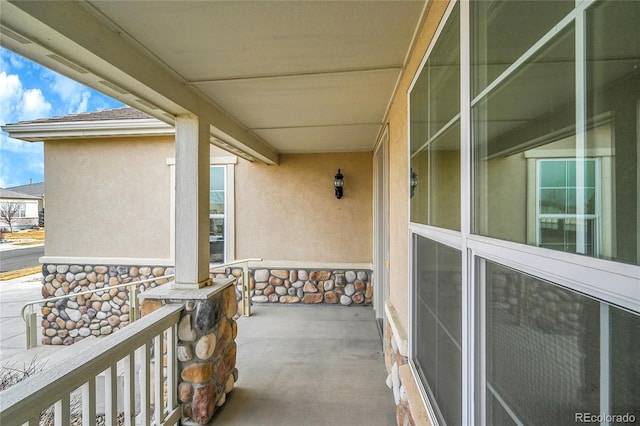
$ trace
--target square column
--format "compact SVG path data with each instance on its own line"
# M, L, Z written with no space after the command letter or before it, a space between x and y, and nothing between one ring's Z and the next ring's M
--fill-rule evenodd
M176 117L176 134L175 151L176 159L175 174L176 178L175 195L175 276L174 288L199 288L209 284L209 143L210 133L209 124L192 115L185 115Z

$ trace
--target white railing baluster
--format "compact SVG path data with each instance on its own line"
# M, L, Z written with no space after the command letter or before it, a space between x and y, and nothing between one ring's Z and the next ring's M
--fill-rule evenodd
M117 379L118 381L117 372L117 364L113 363L105 372L105 402L105 425L116 425L117 415Z
M162 343L164 332L154 338L154 376L153 374L154 382L154 415L156 424L160 424L163 419L164 397L163 396L163 356Z
M113 334L104 338L97 339L77 350L72 347L67 349L69 355L59 360L55 368L45 369L4 391L0 391L0 416L3 426L38 426L42 411L54 405L55 425L67 426L71 423L71 391L81 388L83 426L96 426L96 376L106 370L105 383L105 424L117 424L118 376L118 362L123 359L125 387L123 396L125 404L129 406L128 424L150 425L151 371L150 367L151 341L155 340L156 375L155 380L158 386L154 393L158 406L154 423L172 425L178 424L181 412L175 401L177 390L175 352L176 329L183 306L168 304ZM139 388L140 392L140 416L135 420L136 378L135 367L140 364ZM165 333L167 350L172 359L167 361L166 379L168 387L166 399L164 395L163 345ZM166 412L164 401L173 408ZM134 356L131 350L139 347ZM170 379L172 373L175 379Z
M82 385L82 422L83 426L96 426L96 382L95 377L90 377L87 382Z
M141 402L140 411L140 423L145 426L150 425L150 371L150 347L148 343L146 343L138 349L139 362L140 366L140 398Z
M123 396L124 410L124 422L125 426L135 426L135 420L135 364L134 355L132 351L128 356L124 358L124 392Z
M173 412L177 407L177 392L171 392L172 389L177 389L177 325L172 325L167 331L167 364L166 368L167 380L167 405L169 413Z
M62 398L55 403L54 408L54 426L66 426L70 425L70 394L67 392L65 392Z

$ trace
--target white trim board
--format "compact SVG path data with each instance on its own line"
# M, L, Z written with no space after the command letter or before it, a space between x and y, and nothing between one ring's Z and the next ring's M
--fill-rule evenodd
M175 127L155 119L129 119L127 120L108 120L61 122L32 123L7 125L2 127L11 137L27 141L36 142L44 140L48 141L57 139L80 138L105 137L140 136L171 135L175 134Z
M60 256L43 256L38 259L41 264L56 264L79 265L108 265L139 266L161 266L174 267L175 260L171 259L161 258L141 258L119 257L82 257Z
M341 263L329 262L307 261L297 261L275 260L266 260L259 262L250 262L249 267L253 269L304 269L309 270L313 269L318 270L367 270L371 271L373 267L372 263Z

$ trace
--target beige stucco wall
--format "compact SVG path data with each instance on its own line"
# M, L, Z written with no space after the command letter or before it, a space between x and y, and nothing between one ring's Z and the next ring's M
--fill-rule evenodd
M96 257L123 257L165 259L170 258L170 169L166 163L168 158L174 157L173 136L160 137L130 138L106 138L86 140L61 140L45 142L45 191L47 198L46 223L47 233L45 256Z
M390 234L389 238L390 248L390 300L397 312L402 325L408 330L409 263L408 254L409 247L408 230L409 212L408 208L409 186L408 136L407 121L407 92L447 6L448 1L432 1L428 13L413 50L388 114L390 141Z
M489 160L487 184L490 194L487 198L487 210L485 214L488 219L486 223L488 229L483 234L498 238L522 243L526 243L527 219L527 162L522 154ZM510 206L508 209L503 206ZM510 176L506 180L505 176Z
M460 231L460 151L442 150L431 151L425 150L412 159L412 170L417 173L419 182L410 201L410 220L413 222L441 227Z
M317 262L338 262L371 263L373 250L372 241L372 204L373 158L371 152L357 153L287 154L280 154L280 164L268 166L258 162L250 163L241 159L235 168L236 196L236 259L260 257L266 260ZM333 179L339 167L345 179L343 199L337 200L334 195Z

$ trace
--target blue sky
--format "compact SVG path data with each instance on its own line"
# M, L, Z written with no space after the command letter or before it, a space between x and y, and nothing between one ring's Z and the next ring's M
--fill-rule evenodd
M123 104L16 54L0 46L0 125L27 120L93 111L123 106ZM34 183L44 181L43 142L31 143L9 138L6 133L0 132L0 188L4 188L27 184L32 178Z

